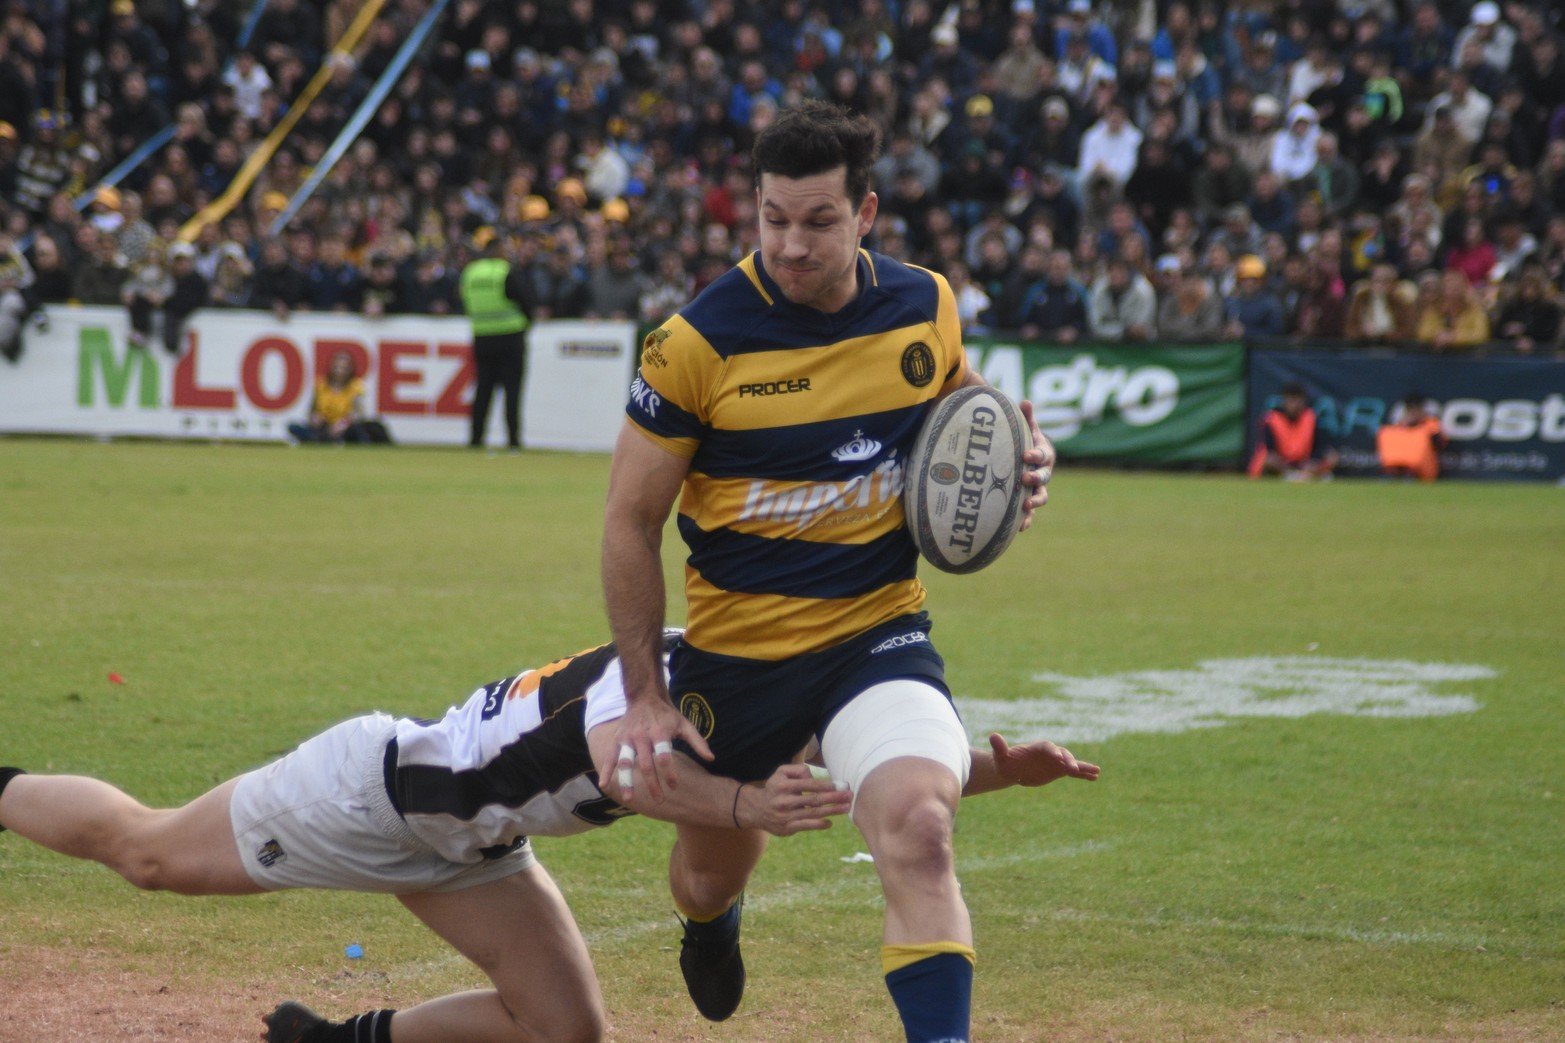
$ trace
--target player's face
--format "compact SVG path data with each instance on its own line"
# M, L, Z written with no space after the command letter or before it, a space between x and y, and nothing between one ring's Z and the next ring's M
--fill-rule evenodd
M830 313L838 311L852 301L858 292L856 267L859 242L873 224L879 200L873 192L867 193L863 202L856 208L845 190L846 167L838 167L830 171L797 179L763 172L757 194L759 212L762 264L790 301Z

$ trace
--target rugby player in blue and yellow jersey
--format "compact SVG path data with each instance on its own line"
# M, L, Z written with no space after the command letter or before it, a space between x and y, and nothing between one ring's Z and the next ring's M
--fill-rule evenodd
M647 338L613 461L606 513L603 574L608 614L622 661L628 706L602 771L661 797L677 740L711 763L711 771L743 780L762 778L813 737L819 740L827 770L855 792L854 818L876 860L886 899L882 970L910 1041L967 1040L973 963L972 929L954 872L951 838L957 800L971 768L968 745L943 678L943 662L930 641L914 547L903 520L903 466L930 404L963 385L983 382L966 363L952 290L939 275L860 248L878 210L867 180L877 143L873 125L830 104L809 103L786 112L758 136L753 152L761 246ZM738 898L765 845L762 833L682 825L670 865L672 896L687 919L680 966L699 1011L715 1021L731 1015L743 993ZM673 652L667 686L657 660L666 603L660 558L662 528L677 497L679 530L690 551L686 567L687 633ZM1054 453L1023 403L1036 447L1026 456L1027 518L1044 503Z

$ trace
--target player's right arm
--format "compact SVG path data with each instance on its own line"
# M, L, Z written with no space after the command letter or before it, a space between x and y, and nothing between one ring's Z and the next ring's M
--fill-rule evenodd
M606 759L596 759L600 779L624 780L629 770L638 769L652 799L661 799L663 787L678 787L672 754L654 750L655 745L681 738L708 760L712 754L698 730L673 707L664 679L660 649L666 600L661 557L662 531L689 468L689 459L667 451L627 420L620 434L613 455L606 512L602 560L602 576L607 612L622 671L628 709L617 724ZM634 751L634 760L621 759L620 753L627 748ZM620 787L633 798L635 785Z

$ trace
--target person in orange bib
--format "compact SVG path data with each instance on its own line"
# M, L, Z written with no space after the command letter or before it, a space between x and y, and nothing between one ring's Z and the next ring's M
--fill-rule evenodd
M1256 448L1247 471L1252 479L1276 473L1290 480L1315 480L1330 477L1339 457L1319 429L1315 412L1309 407L1307 393L1301 385L1292 382L1282 388L1282 403L1267 412L1261 419Z
M1439 475L1439 451L1449 443L1439 419L1428 412L1426 398L1422 393L1412 392L1404 398L1400 418L1382 426L1377 433L1376 445L1383 474L1394 477L1412 477L1425 482L1434 481Z

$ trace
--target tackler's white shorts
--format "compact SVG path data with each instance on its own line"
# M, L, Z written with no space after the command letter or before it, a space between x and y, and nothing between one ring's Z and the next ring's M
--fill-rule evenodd
M971 751L966 732L948 695L929 683L906 678L877 683L849 700L827 725L821 744L824 763L832 778L847 784L856 796L861 786L874 769L895 758L918 757L946 766L964 787L971 771Z
M511 875L536 863L529 841L498 858L460 864L444 858L414 834L392 805L383 780L386 748L395 731L395 719L385 714L372 714L345 721L312 738L281 759L242 776L233 792L230 813L234 834L245 869L258 886L271 890L301 887L392 893L458 891Z

